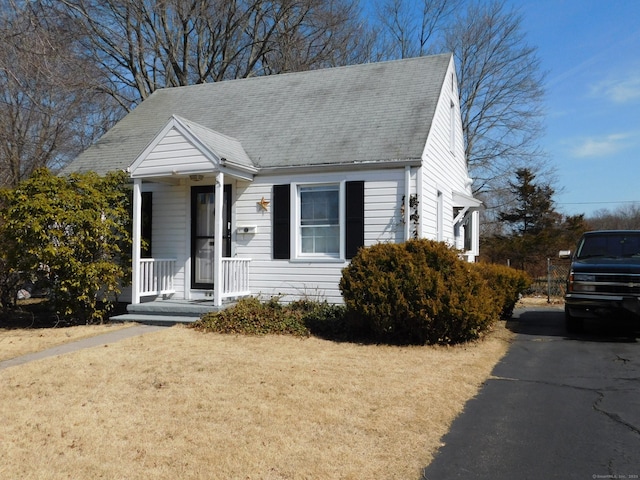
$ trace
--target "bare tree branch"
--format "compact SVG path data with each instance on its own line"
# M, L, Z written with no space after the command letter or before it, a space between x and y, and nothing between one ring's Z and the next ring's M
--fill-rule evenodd
M345 64L351 60L353 51L360 48L357 0L59 0L41 0L51 8L56 8L72 18L82 33L84 54L101 67L104 89L129 110L159 88L194 84L220 80Z
M407 0L381 0L376 4L377 19L381 26L379 38L380 48L386 58L407 58L429 54L434 52L435 40L439 37L462 2L462 0L419 0L415 1Z
M0 37L2 44L0 51L0 103L3 113L0 117L0 186L13 186L30 175L36 169L43 166L55 168L77 154L110 125L109 116L113 111L108 103L104 103L105 97L85 83L84 79L91 76L91 67L79 61L74 52L75 42L74 33L65 20L41 9L37 3L14 0L0 0L3 15L0 19Z
M499 204L512 201L507 182L518 168L528 168L550 183L554 172L546 166L546 157L537 144L542 132L544 82L545 74L541 71L536 49L528 44L517 12L507 9L503 0L381 0L377 5L379 28L378 46L386 58L402 58L438 52L453 52L456 62L466 157L471 175L474 179L474 193L483 197L486 206L491 209Z
M466 11L458 15L456 20L446 32L443 42L447 49L454 52L457 66L466 154L469 167L475 180L474 188L476 192L504 188L504 180L519 168L526 167L535 171L543 169L544 157L537 143L542 132L542 110L544 74L540 71L540 64L535 48L528 45L521 27L521 18L512 11L506 11L502 1L496 1L489 4L471 4Z

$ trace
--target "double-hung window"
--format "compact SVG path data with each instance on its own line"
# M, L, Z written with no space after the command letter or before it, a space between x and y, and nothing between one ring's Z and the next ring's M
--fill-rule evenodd
M324 259L352 259L364 242L364 181L348 181L344 182L310 184L306 183L274 185L272 209L273 225L273 259L314 259L322 261Z
M341 234L340 223L340 184L331 185L298 186L298 190L300 210L299 229L300 253L304 255L318 255L340 257Z

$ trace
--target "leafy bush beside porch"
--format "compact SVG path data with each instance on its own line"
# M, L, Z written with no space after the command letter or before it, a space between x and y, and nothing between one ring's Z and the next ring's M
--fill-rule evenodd
M13 189L1 190L0 195L0 256L2 304L3 309L12 308L19 287L29 280L49 293L54 315L80 323L94 323L103 321L106 313L111 309L122 284L128 276L130 261L127 254L130 243L129 193L125 184L126 176L122 171L101 177L93 173L75 174L68 177L56 176L46 169L40 169Z
M278 334L298 336L308 336L313 334L319 336L336 336L341 334L344 316L344 307L323 302L306 300L299 300L286 305L279 303L279 297L274 297L265 302L261 301L259 297L246 297L241 299L233 306L218 312L210 312L202 316L200 320L191 325L194 329L204 331L231 334L264 335L269 334Z

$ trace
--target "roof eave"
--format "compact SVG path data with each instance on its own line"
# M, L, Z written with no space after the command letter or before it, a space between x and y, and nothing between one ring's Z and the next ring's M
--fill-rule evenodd
M357 161L303 165L271 166L264 166L260 168L260 174L269 174L269 175L325 172L328 170L344 172L345 171L387 169L393 168L416 167L421 166L422 162L422 158L410 158L406 159L380 160Z

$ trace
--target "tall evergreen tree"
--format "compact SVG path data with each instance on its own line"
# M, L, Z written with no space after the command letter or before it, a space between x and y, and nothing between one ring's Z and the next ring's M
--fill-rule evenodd
M502 233L483 239L483 259L498 263L508 262L534 276L542 275L546 270L547 258L555 256L558 250L567 248L585 228L583 215L564 217L554 209L553 196L555 191L550 185L538 180L536 173L530 169L524 168L516 170L514 179L509 182L510 193L515 197L514 203L506 205L498 214L498 219L503 223Z
M515 266L530 273L535 276L540 274L552 249L555 226L561 223L562 217L554 210L552 197L555 192L551 185L541 184L536 181L536 174L531 170L524 167L515 171L515 179L509 182L509 189L515 199L515 203L507 205L498 213L498 218L504 225L505 235L494 239L493 244L504 254L509 254L508 260Z
M516 207L501 212L497 215L501 222L506 222L510 231L521 236L530 235L537 235L554 225L558 220L559 215L555 212L552 197L556 191L549 185L542 185L536 182L536 175L532 170L525 168L516 170L516 180L508 182L510 190L516 199Z

